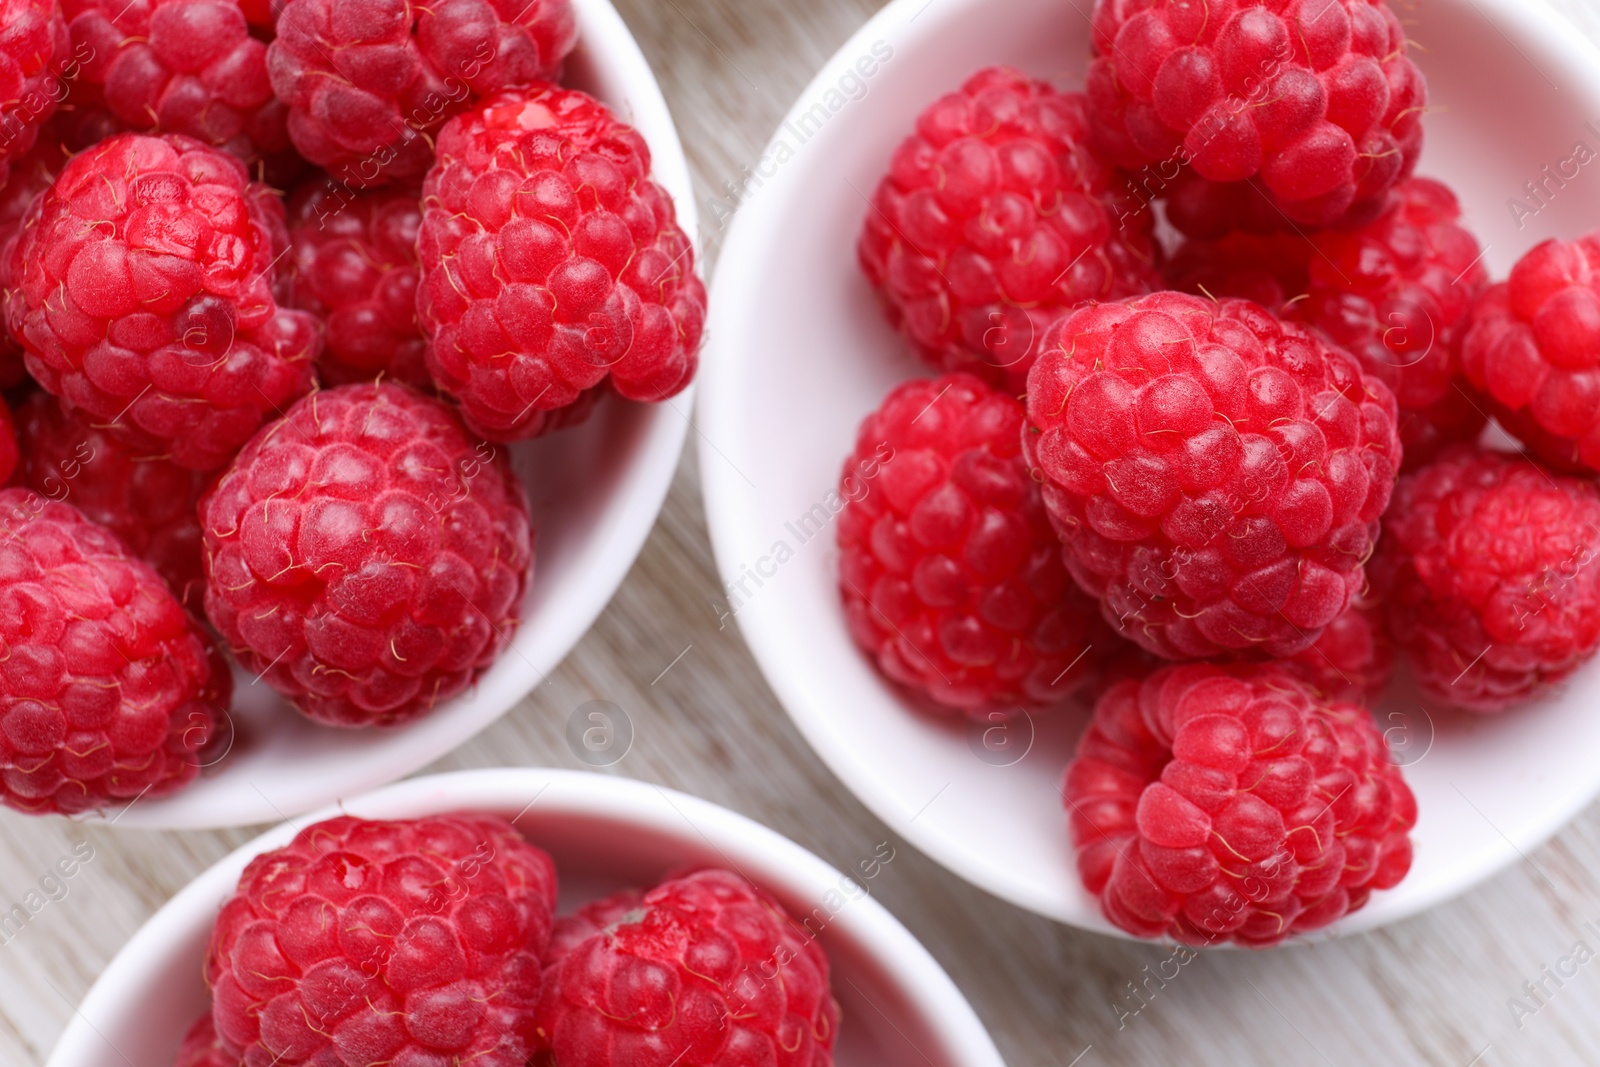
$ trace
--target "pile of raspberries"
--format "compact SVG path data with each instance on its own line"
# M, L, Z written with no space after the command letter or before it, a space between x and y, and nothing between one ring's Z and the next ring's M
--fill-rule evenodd
M687 869L646 890L627 889L557 917L558 872L551 857L500 816L458 812L396 822L340 817L302 829L289 844L251 859L217 918L203 964L212 1003L183 1039L174 1067L308 1067L337 1064L464 1065L479 1067L616 1067L639 1064L782 1064L786 1067L831 1067L841 1011L830 990L829 961L814 932L793 917L769 893L729 869Z
M173 793L232 747L231 665L270 685L314 721L340 727L392 726L416 719L466 690L509 644L532 575L535 530L507 446L579 423L599 404L660 401L682 390L695 374L707 302L692 252L642 138L598 100L558 83L578 33L571 0L285 0L7 0L0 68L10 73L0 108L0 270L5 328L0 357L0 802L28 812L79 813Z
M1600 233L1538 244L1495 284L1449 186L1414 174L1428 92L1395 13L1381 0L1243 0L1223 7L1096 0L1087 88L1068 92L1009 68L984 69L927 107L894 153L865 215L858 260L890 321L936 374L899 385L862 424L845 472L839 587L853 640L914 707L986 721L1083 702L1094 710L1061 786L1082 881L1112 924L1137 936L1265 947L1330 924L1402 880L1411 865L1416 803L1369 712L1400 659L1434 711L1538 714L1538 700L1595 655L1600 635ZM1523 447L1484 447L1491 421Z

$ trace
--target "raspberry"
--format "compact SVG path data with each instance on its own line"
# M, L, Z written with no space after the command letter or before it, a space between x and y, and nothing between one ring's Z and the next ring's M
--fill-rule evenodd
M1081 587L1100 598L1106 618L1126 636L1168 659L1197 658L1244 651L1271 657L1291 655L1311 644L1364 587L1364 571L1401 457L1392 395L1381 381L1363 374L1356 360L1299 325L1279 321L1255 304L1235 299L1214 301L1170 292L1080 309L1053 326L1029 380L1025 454L1045 481L1044 499L1065 545L1066 564Z
M1019 447L1026 414L1021 404L968 374L953 374L937 380L914 380L897 387L860 426L855 450L845 463L839 493L846 502L839 516L840 590L852 636L886 676L941 707L979 716L1054 705L1071 695L1116 639L1100 625L1095 604L1078 594L1061 561L1060 547ZM1085 656L1096 643L1101 646L1093 661Z
M10 284L6 277L6 265L10 258L8 246L20 232L22 221L34 198L53 184L56 175L69 156L50 126L46 126L33 149L10 165L10 177L0 189L0 290ZM22 348L4 331L0 331L0 388L10 388L22 383L27 377Z
M416 294L419 273L415 247L421 219L420 194L415 188L341 194L328 179L317 178L301 186L289 202L291 257L291 304L324 320L324 352L318 367L324 384L342 384L384 376L424 388L432 387L424 361L424 343L416 315Z
M1205 180L1190 170L1180 170L1175 178L1168 180L1146 168L1129 178L1140 191L1140 199L1147 201L1163 197L1166 217L1175 229L1192 240L1215 240L1235 231L1265 236L1296 229L1261 186L1247 181L1218 183Z
M0 0L0 24L5 30L0 36L0 185L6 181L8 164L28 154L78 72L65 20L55 0Z
M559 78L564 60L577 41L577 24L570 0L439 0L426 6L406 0L290 0L282 6L267 62L273 87L289 109L289 133L301 154L356 188L421 179L433 160L432 134L453 114L500 90Z
M76 813L174 792L194 779L202 765L215 760L211 743L225 733L232 679L225 664L150 566L129 555L113 534L85 518L76 508L15 486L0 491L0 644L6 652L0 667L0 801L22 811Z
M238 1056L230 1056L223 1048L217 1038L212 1012L208 1010L194 1022L185 1035L173 1067L240 1067Z
M1357 705L1328 701L1274 666L1192 665L1164 668L1142 681L1119 682L1101 698L1065 777L1064 788L1080 876L1113 925L1141 937L1169 936L1193 946L1225 941L1261 948L1324 926L1364 906L1373 890L1395 887L1411 867L1409 831L1416 822L1416 802L1368 714Z
M203 590L200 527L195 508L208 480L206 475L179 467L168 460L143 456L78 413L68 413L54 397L37 391L18 410L19 440L23 453L18 481L46 497L68 500L91 520L115 533L133 554L151 564L166 581L179 602L199 611Z
M1256 183L1290 220L1320 226L1363 218L1392 185L1410 172L1421 146L1421 114L1427 99L1423 76L1406 54L1406 36L1397 16L1380 0L1246 0L1225 4L1153 4L1146 0L1097 0L1093 15L1095 56L1087 78L1094 144L1114 165L1158 171L1182 164L1212 183Z
M1374 582L1386 592L1387 621L1392 635L1408 657L1423 691L1442 703L1488 713L1526 702L1574 671L1600 648L1600 573L1591 565L1600 549L1600 491L1589 480L1550 473L1520 457L1460 446L1446 451L1437 461L1401 479L1374 566Z
M531 569L533 552L526 497L503 455L471 439L448 406L401 385L373 383L339 387L306 397L251 441L198 505L205 552L207 615L250 673L258 673L314 720L337 726L394 725L423 715L466 688L508 645Z
M1393 648L1385 629L1380 605L1358 601L1326 627L1316 643L1287 659L1278 661L1278 665L1298 677L1320 695L1336 701L1367 706L1377 700L1387 686L1393 671Z
M1350 232L1329 231L1315 235L1309 261L1309 299L1293 307L1295 318L1314 325L1361 361L1364 372L1391 387L1399 409L1399 428L1407 459L1421 463L1451 442L1475 440L1487 418L1464 390L1456 353L1475 297L1489 284L1477 239L1459 223L1461 207L1452 191L1437 181L1413 177L1397 185L1383 213L1375 221Z
M244 1067L352 1064L472 1064L476 1067L524 1067L534 1050L534 1016L541 988L540 955L549 941L557 890L557 873L549 855L522 839L512 825L493 815L455 814L387 823L341 816L301 830L288 846L254 857L241 876L236 893L223 907L213 931L206 964L220 1044Z
M1058 314L1088 299L1109 300L1157 289L1149 213L1140 213L1126 229L1116 216L1124 206L1114 197L1115 174L1089 152L1085 97L1061 92L1008 68L990 68L973 75L960 90L938 99L918 117L915 132L899 146L868 210L859 245L860 266L882 297L887 316L929 364L946 371L969 371L1016 394L1023 388L1037 338Z
M566 1067L620 1067L644 1062L696 1067L718 1064L781 1064L785 1067L831 1067L840 1011L829 989L829 962L815 935L789 917L773 898L730 870L703 870L656 885L620 915L626 896L591 905L586 922L599 928L585 940L568 939L563 952L547 962L537 1031L550 1050L550 1062Z
M1375 220L1353 229L1264 236L1237 234L1216 241L1190 242L1176 253L1170 279L1184 290L1254 299L1314 328L1359 359L1365 372L1390 386L1399 408L1401 437L1408 461L1424 462L1450 442L1476 439L1487 418L1466 392L1455 356L1474 297L1488 284L1477 240L1459 224L1460 206L1449 188L1432 179L1410 178L1396 185Z
M705 290L694 270L693 248L677 224L671 198L650 176L650 153L642 138L599 102L580 92L544 86L500 95L447 123L438 138L438 158L424 185L423 221L418 247L423 275L417 306L428 341L428 367L439 387L461 401L469 426L494 441L533 436L586 391L607 382L627 400L660 401L683 389L694 374L705 314Z
M47 390L113 428L126 441L191 469L220 467L270 414L309 389L317 336L311 316L278 308L272 296L274 243L283 241L281 206L265 187L249 182L242 162L188 137L120 134L72 158L50 190L35 201L11 250L6 307L7 325L24 346L29 370Z
M248 163L289 150L285 108L273 95L266 68L266 44L252 36L239 0L62 0L77 54L86 55L75 94L88 104L102 104L125 129L141 132L183 134L225 150Z
M1500 421L1544 458L1560 467L1590 471L1600 470L1600 230L1570 242L1549 240L1534 247L1513 266L1508 282L1491 286L1480 297L1472 312L1461 348L1462 368L1470 382L1493 398Z

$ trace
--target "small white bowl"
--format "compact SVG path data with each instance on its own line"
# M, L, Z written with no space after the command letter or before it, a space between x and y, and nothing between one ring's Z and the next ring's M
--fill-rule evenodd
M813 517L835 487L858 424L897 381L930 373L892 333L856 263L855 245L871 194L918 111L981 67L1004 62L1068 88L1082 88L1090 47L1089 0L895 0L845 45L804 93L753 174L719 260L700 408L702 476L711 532L729 603L762 669L802 732L846 785L891 828L962 877L1018 905L1075 926L1116 934L1077 880L1058 785L1085 716L1019 724L1005 737L937 724L912 709L851 644L840 608L832 520L818 534ZM1431 0L1402 8L1417 60L1429 78L1431 107L1420 173L1450 179L1497 277L1539 239L1582 234L1600 223L1600 162L1587 165L1519 228L1507 201L1572 155L1575 140L1599 149L1600 52L1544 6L1515 0ZM1434 712L1396 692L1378 711L1420 802L1415 865L1407 880L1328 932L1362 931L1416 913L1487 878L1551 835L1600 792L1600 663L1534 706L1484 719Z
M542 682L591 626L629 571L659 515L686 438L694 388L657 406L606 398L584 425L510 448L516 472L528 488L536 534L534 573L512 644L474 687L420 720L397 729L349 731L315 725L252 676L236 672L235 720L241 741L214 769L177 794L86 817L129 827L191 829L275 822L403 777L455 748L505 714ZM652 151L654 176L673 196L680 225L693 239L698 221L686 160L665 101L641 50L609 0L574 0L581 35L564 83L597 96L640 131Z
M341 813L370 818L409 818L468 809L511 818L529 840L551 852L560 870L562 912L623 887L651 884L676 867L699 865L733 868L774 894L793 915L810 915L831 962L833 990L842 1007L842 1027L835 1051L838 1067L1004 1067L1004 1062L970 1005L928 951L872 895L866 867L846 875L777 833L720 806L642 782L600 774L553 770L499 769L461 772L408 780L268 831L212 866L151 917L104 970L51 1054L45 1067L169 1067L185 1028L209 1005L201 967L213 921L251 857L286 844L301 827ZM873 876L893 869L891 855Z

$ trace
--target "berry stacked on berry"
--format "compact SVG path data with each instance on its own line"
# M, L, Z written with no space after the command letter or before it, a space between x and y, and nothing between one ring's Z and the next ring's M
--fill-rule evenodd
M1250 0L1216 9L1204 4L1149 4L1141 0L1097 0L1093 15L1095 57L1087 78L1094 142L1111 163L1133 170L1180 165L1208 183L1250 183L1293 222L1320 226L1362 218L1380 208L1385 193L1411 170L1421 146L1421 114L1427 98L1423 77L1407 55L1406 31L1384 0Z
M915 132L900 145L866 215L859 247L860 264L880 294L890 319L925 360L942 371L969 371L1016 394L1024 387L1036 340L1058 313L1086 300L1111 300L1156 289L1150 213L1137 211L1112 169L1088 150L1089 116L1083 94L1065 94L1008 68L992 68L974 74L958 91L939 99L919 116Z
M474 432L499 441L532 437L570 422L585 394L607 383L626 399L660 402L685 388L695 371L705 312L705 290L695 273L692 245L677 224L671 197L650 177L650 153L642 138L584 92L543 86L496 96L448 122L439 134L437 158L423 186L423 219L418 243L422 273L417 305L428 341L427 366L439 388L459 400Z
M1064 544L1067 565L1082 588L1100 598L1108 623L1152 652L1175 660L1237 654L1291 655L1313 643L1365 587L1364 562L1372 550L1400 460L1393 396L1343 350L1247 301L1160 293L1130 301L1088 306L1062 318L1048 336L1029 379L1027 454L1045 481L1044 500Z
M103 424L128 443L197 471L220 467L265 421L311 388L318 329L310 316L279 307L273 296L274 270L283 242L283 206L237 159L186 136L119 134L70 159L51 188L35 199L10 251L5 316L12 336L22 344L28 369L44 388Z

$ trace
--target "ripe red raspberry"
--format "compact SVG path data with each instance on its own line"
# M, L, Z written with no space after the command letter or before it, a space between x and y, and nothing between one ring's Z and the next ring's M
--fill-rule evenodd
M1600 471L1600 235L1599 231L1569 242L1550 239L1534 247L1513 267L1508 281L1486 289L1471 314L1461 349L1462 368L1470 382L1493 399L1500 422L1548 461L1568 469Z
M1071 696L1116 639L1099 623L1097 606L1074 589L1038 490L1020 453L1025 413L1022 404L966 373L913 381L901 385L860 425L855 450L845 461L839 493L845 502L838 520L841 595L852 636L886 676L939 706L978 716L1054 705Z
M340 726L392 725L418 717L463 690L505 649L515 625L534 556L526 499L503 454L470 438L452 410L439 401L395 383L342 386L308 396L250 441L198 506L205 548L207 615L244 664L317 721Z
M1392 644L1385 630L1381 606L1375 603L1357 602L1325 628L1316 643L1286 659L1278 661L1278 665L1298 677L1322 697L1339 702L1369 706L1379 698L1392 677L1394 656Z
M625 896L593 904L582 921L598 929L584 941L570 936L547 963L538 1018L539 1035L560 1067L619 1067L647 1062L695 1067L714 1064L781 1064L785 1067L831 1067L840 1011L829 989L829 962L815 935L793 920L771 896L729 870L703 870L663 882L634 901Z
M492 440L512 440L545 431L555 412L607 381L626 399L658 402L684 389L694 374L705 314L705 290L695 272L693 248L677 224L670 195L650 178L650 153L642 138L599 102L578 91L543 86L495 97L448 122L438 137L438 157L424 184L423 222L418 246L423 274L417 307L429 342L428 367L440 388L460 400L470 426Z
M185 1035L173 1067L239 1067L240 1062L238 1056L230 1056L218 1041L212 1012L208 1009L203 1015L197 1018Z
M0 188L0 290L8 285L6 266L10 259L9 245L19 234L24 216L38 194L51 186L57 174L68 158L68 153L54 132L53 123L42 131L33 149L11 163L9 177ZM27 376L22 349L7 331L0 330L0 388L10 388L22 383Z
M29 370L47 390L113 428L124 440L195 470L218 468L272 414L310 388L317 335L310 315L278 308L272 294L275 242L283 241L281 207L265 187L250 182L242 162L186 136L120 134L70 159L50 191L36 200L11 251L6 307L7 325L24 346Z
M1446 185L1427 178L1409 178L1394 187L1374 221L1348 229L1262 236L1235 234L1216 241L1189 242L1176 253L1168 276L1179 289L1255 299L1295 320L1315 327L1361 361L1364 372L1383 381L1395 394L1406 459L1423 463L1448 443L1475 439L1487 420L1478 403L1466 394L1456 354L1474 298L1489 282L1477 240L1460 224L1459 202Z
M183 468L163 458L143 456L77 412L67 412L55 398L41 391L35 393L17 410L18 438L23 453L18 482L48 498L70 500L85 516L115 533L134 555L153 565L179 601L198 612L204 587L200 528L195 509L209 477Z
M1550 473L1521 457L1458 446L1400 481L1374 566L1374 584L1384 591L1389 631L1408 656L1423 692L1443 703L1479 711L1495 711L1528 701L1587 661L1600 645L1600 571L1592 565L1600 548L1600 490L1585 479Z
M253 36L238 0L62 0L77 54L86 56L74 95L87 104L102 104L125 129L143 132L183 134L225 150L248 163L289 150L285 106L274 97L266 68L266 44Z
M889 318L929 364L946 371L970 371L1017 394L1023 389L1035 342L1056 315L1084 301L1116 299L1157 289L1149 212L1136 212L1123 226L1114 172L1089 153L1085 97L1059 92L1010 68L978 71L959 90L938 99L919 116L915 132L900 145L867 213L858 251L862 269L881 295Z
M6 180L7 165L28 153L78 73L66 24L56 0L0 0L0 24L5 30L0 36L0 185Z
M354 1064L472 1064L476 1067L524 1067L535 1049L534 1018L541 987L540 957L550 939L558 876L551 858L498 816L457 814L388 823L341 817L303 829L288 846L258 856L247 866L213 929L206 966L220 1042L242 1067Z
M1093 16L1095 58L1087 79L1096 145L1113 164L1131 169L1187 166L1209 182L1257 182L1292 221L1323 226L1363 214L1412 168L1421 146L1421 113L1427 100L1424 78L1408 56L1404 28L1383 0L1250 0L1218 4L1152 4L1147 0L1097 0Z
M75 813L172 793L194 779L202 766L218 758L210 745L225 733L232 681L226 666L151 567L130 555L116 537L67 504L44 499L27 488L0 489L0 644L6 651L0 667L0 801L22 811Z
M1366 710L1327 700L1273 666L1195 665L1174 666L1115 686L1101 698L1065 777L1064 789L1080 875L1113 924L1140 937L1173 937L1192 946L1228 941L1261 948L1324 926L1364 906L1372 891L1396 886L1411 867L1412 849L1408 834L1416 820L1416 802Z
M1299 325L1281 322L1253 303L1167 293L1080 309L1053 326L1029 380L1025 454L1045 480L1044 499L1065 545L1067 565L1080 586L1100 598L1105 616L1124 635L1167 658L1199 658L1243 651L1273 657L1290 655L1311 644L1364 587L1364 571L1400 460L1393 396L1381 382L1363 374L1356 360Z
M290 0L282 6L267 61L273 87L289 109L289 133L301 154L356 188L420 179L433 161L432 134L453 114L500 90L559 79L564 59L576 44L577 26L570 0L442 0L426 5L405 0L365 0L360 4L331 0Z
M1373 222L1352 231L1327 231L1314 235L1309 260L1309 298L1291 308L1296 319L1314 325L1360 360L1365 372L1391 387L1399 409L1399 428L1407 460L1420 464L1451 442L1476 439L1487 418L1465 391L1456 353L1475 297L1489 284L1478 241L1461 225L1459 201L1447 186L1429 179L1414 178L1398 183L1382 213Z
M324 177L315 177L300 187L288 203L291 248L290 303L319 317L324 323L324 350L317 369L324 384L342 384L384 376L426 389L432 386L424 361L425 345L415 311L419 275L415 243L421 223L420 191L412 187L345 194Z

